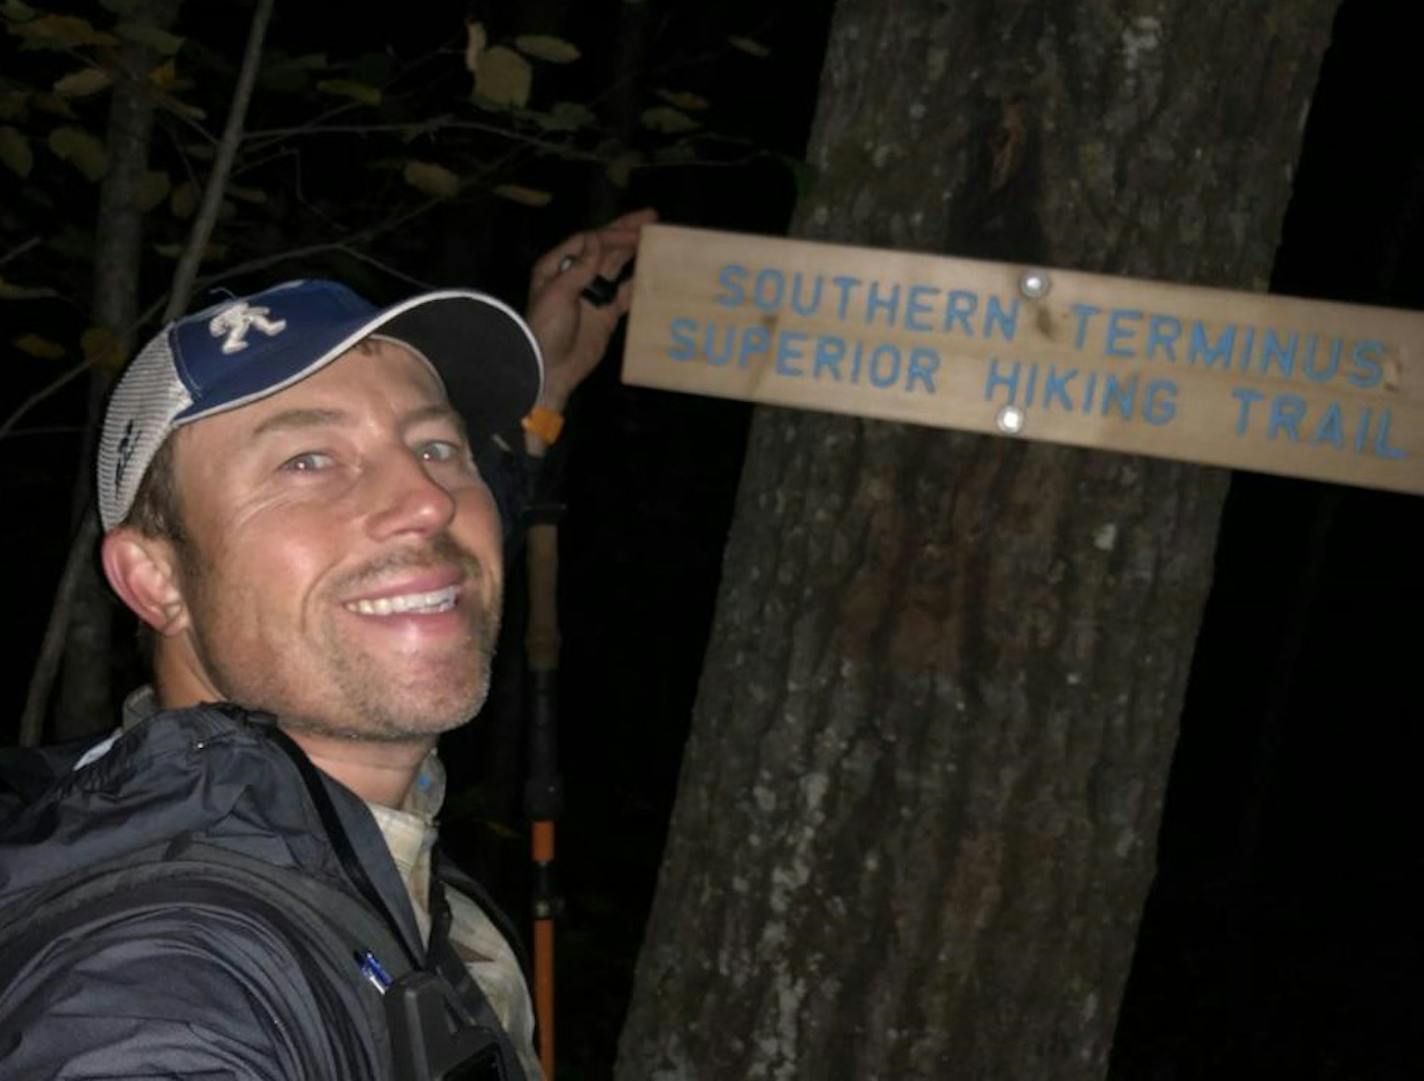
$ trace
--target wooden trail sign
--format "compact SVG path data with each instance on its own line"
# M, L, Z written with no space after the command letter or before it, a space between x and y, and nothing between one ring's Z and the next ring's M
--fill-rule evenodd
M1060 270L658 225L643 229L622 377L636 385L1128 452L1424 494L1424 313L1196 287Z

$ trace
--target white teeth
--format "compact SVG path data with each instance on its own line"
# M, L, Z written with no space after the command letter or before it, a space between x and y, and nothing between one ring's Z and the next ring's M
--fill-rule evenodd
M453 608L458 592L458 587L452 586L428 592L359 600L345 604L346 609L359 614L382 616L412 612L426 614L448 611Z

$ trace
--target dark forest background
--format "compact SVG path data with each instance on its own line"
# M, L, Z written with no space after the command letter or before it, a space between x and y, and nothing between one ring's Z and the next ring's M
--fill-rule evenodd
M1418 719L1424 499L1240 472L1233 476L1160 837L1159 866L1119 1027L1112 1074L1121 1078L1256 1077L1411 1078L1423 1072L1419 848ZM711 616L749 415L747 406L621 386L615 353L578 395L562 446L561 743L567 809L559 833L562 916L559 996L561 1077L607 1077L655 877ZM806 172L797 164L811 120L830 3L429 5L374 32L357 19L334 26L307 5L280 7L269 40L288 53L439 55L463 49L466 16L483 19L493 36L545 31L579 45L580 61L537 71L536 95L586 102L611 129L628 101L636 114L666 89L706 100L698 137L643 131L631 143L646 159L622 178L601 161L528 151L494 179L552 192L548 205L527 206L477 190L430 210L371 246L380 263L426 285L474 284L520 304L530 263L565 234L621 210L654 204L667 221L753 232L784 232ZM1414 114L1418 68L1407 5L1345 0L1322 73L1271 288L1276 292L1409 308L1424 308L1424 127ZM77 385L50 398L0 441L0 490L8 510L0 541L11 605L2 717L17 719L68 540L84 393ZM522 605L515 573L492 706L444 748L456 784L446 816L446 841L489 880L513 913L526 910L528 881L519 809ZM38 315L1 300L5 414L63 369L11 349L13 339L34 329L61 340L74 314L58 305ZM276 264L224 284L237 291L312 272L347 278L376 300L396 300L413 286L370 263L338 255ZM303 145L304 179L332 205L369 182L348 147ZM246 5L187 3L173 29L211 43L245 34ZM2 188L3 253L30 235L33 204ZM53 271L39 249L2 267L9 280ZM92 186L64 204L80 232L93 227ZM150 252L143 267L146 292L159 293L171 263ZM141 676L121 640L116 694ZM19 59L0 42L0 81ZM248 126L265 125L260 97Z

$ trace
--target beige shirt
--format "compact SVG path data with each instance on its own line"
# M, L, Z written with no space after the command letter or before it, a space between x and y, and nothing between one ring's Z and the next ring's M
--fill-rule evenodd
M451 910L450 942L509 1034L529 1081L540 1081L543 1077L533 1044L534 1016L526 984L513 949L477 904L453 890L446 891ZM436 817L444 799L446 784L443 764L432 750L400 809L367 803L383 835L412 902L422 939L428 940L430 925L428 902L432 852L438 833Z

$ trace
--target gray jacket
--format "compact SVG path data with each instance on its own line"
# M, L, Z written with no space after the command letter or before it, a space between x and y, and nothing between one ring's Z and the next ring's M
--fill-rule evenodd
M491 1031L506 1061L506 1077L520 1077L507 1037L460 964L441 965L434 942L427 957L407 896L378 828L357 796L311 767L267 719L226 705L164 712L124 733L104 755L74 770L77 753L13 753L0 767L0 794L8 779L12 795L0 805L0 1078L110 1079L169 1078L278 1081L407 1077L391 1047L379 983L359 955L370 950L391 973L428 966L456 985L464 1016ZM467 878L456 887L480 893Z

